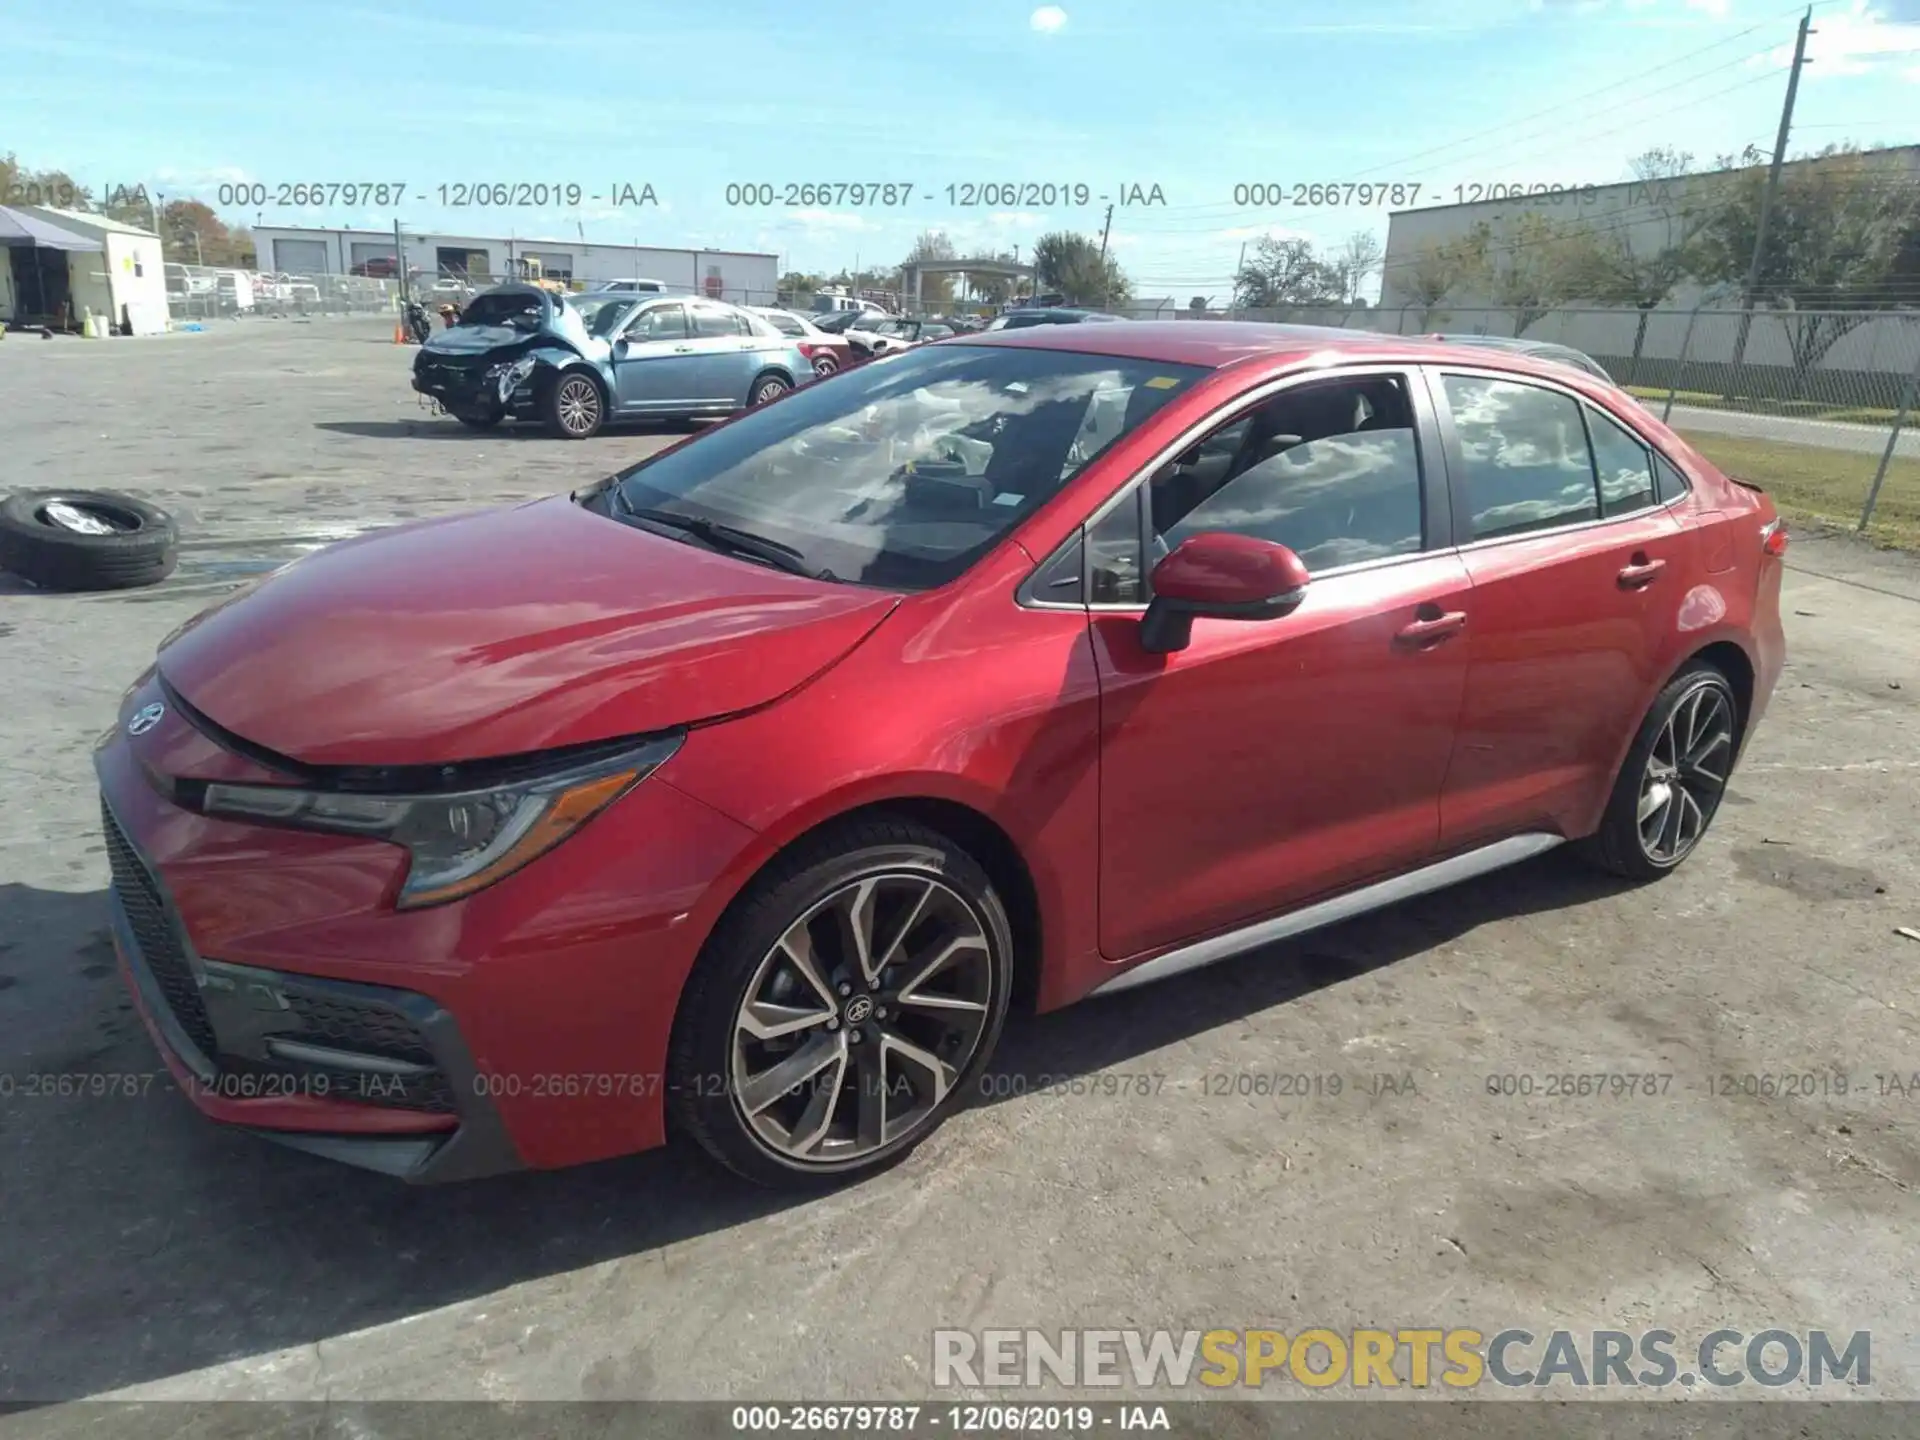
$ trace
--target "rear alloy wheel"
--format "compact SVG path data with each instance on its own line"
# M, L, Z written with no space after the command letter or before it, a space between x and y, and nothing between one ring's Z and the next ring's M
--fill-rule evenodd
M546 420L549 431L562 438L575 440L588 438L596 434L604 423L605 407L600 387L590 376L580 370L561 373L546 391Z
M750 401L750 406L757 407L778 399L792 389L791 385L782 377L775 375L762 376L756 383Z
M727 1167L759 1183L788 1186L828 1182L876 1170L905 1154L962 1102L997 1041L1010 989L1011 936L1004 910L984 872L943 836L903 822L873 821L836 837L856 844L825 855L815 846L778 869L718 928L692 980L675 1033L671 1063L676 1121Z
M831 354L823 354L816 357L812 363L817 377L824 378L837 372L840 367L837 358Z
M1683 670L1655 701L1622 768L1600 830L1585 845L1590 856L1604 868L1631 879L1653 879L1672 871L1698 847L1725 793L1738 747L1738 706L1730 686L1721 671L1701 663Z

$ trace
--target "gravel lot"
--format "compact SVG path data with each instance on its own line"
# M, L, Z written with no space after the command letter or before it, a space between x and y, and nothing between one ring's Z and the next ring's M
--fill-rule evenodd
M837 1195L796 1202L744 1190L675 1150L561 1173L419 1192L213 1128L171 1091L113 969L88 748L160 637L242 577L357 529L572 488L668 440L661 432L616 432L578 446L505 431L480 436L418 410L404 376L412 354L368 321L266 322L144 341L0 343L0 482L124 487L175 510L189 539L175 579L126 596L51 597L1 579L0 1072L14 1080L0 1114L0 1401L96 1396L301 1398L928 1397L933 1327L1448 1325L1598 1328L1873 1330L1873 1395L1920 1400L1920 1299L1913 1262L1920 1179L1920 1095L1883 1094L1872 1076L1920 1073L1920 944L1895 932L1920 922L1920 566L1836 541L1797 542L1786 599L1790 667L1708 845L1667 883L1622 890L1558 856L1189 977L1008 1027L996 1098L960 1115L900 1169ZM1496 1098L1489 1074L1671 1072L1668 1093L1629 1100ZM1838 1070L1852 1079L1846 1098L1717 1098L1714 1077ZM41 1072L161 1075L141 1098L28 1097L22 1078ZM1239 1095L1237 1075L1342 1076L1338 1097ZM1161 1076L1146 1095L1075 1094L1049 1077Z

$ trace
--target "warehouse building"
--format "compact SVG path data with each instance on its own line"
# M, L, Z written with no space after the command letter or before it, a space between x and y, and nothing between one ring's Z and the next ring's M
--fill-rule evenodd
M411 273L458 278L479 286L523 275L526 261L536 262L544 276L587 286L599 281L632 278L656 279L676 293L698 293L740 304L773 304L778 282L777 254L501 237L402 232L406 266ZM259 225L253 229L260 269L298 275L393 275L396 239L391 232Z
M1383 267L1382 310L1420 306L1411 277L1422 256L1438 246L1465 238L1480 224L1487 225L1493 246L1512 245L1527 217L1536 216L1555 226L1578 225L1608 240L1624 243L1636 257L1648 258L1677 243L1685 233L1685 214L1726 181L1725 172L1701 172L1673 178L1594 186L1547 186L1487 184L1454 187L1467 197L1464 202L1398 211L1390 215ZM1889 183L1920 183L1920 145L1867 151L1862 158L1887 171ZM1689 310L1700 301L1702 287L1684 282L1673 290L1660 309ZM1495 304L1489 297L1460 288L1446 295L1447 309L1468 310ZM1815 158L1788 162L1789 170L1824 163Z

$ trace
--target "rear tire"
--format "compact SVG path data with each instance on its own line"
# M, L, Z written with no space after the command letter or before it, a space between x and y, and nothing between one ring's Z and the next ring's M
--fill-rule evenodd
M996 1045L1011 994L1013 943L1008 915L987 874L966 852L940 833L904 820L873 818L832 827L779 859L734 902L705 945L682 997L668 1056L670 1119L719 1163L754 1183L781 1188L817 1188L876 1173L904 1157L968 1099ZM864 974L862 953L872 959L878 974Z
M753 408L770 403L791 391L793 387L785 377L779 374L767 373L758 377L750 391L748 407Z
M1599 829L1576 847L1593 865L1631 881L1652 881L1672 872L1695 850L1708 829L1726 789L1740 741L1739 703L1724 673L1705 662L1693 662L1681 670L1654 701L1622 765Z
M0 567L46 590L91 591L139 587L156 583L171 573L177 563L178 530L171 516L151 504L118 492L77 490L18 491L0 502ZM70 529L48 518L46 506L60 503L97 516L117 527L112 534L92 534Z

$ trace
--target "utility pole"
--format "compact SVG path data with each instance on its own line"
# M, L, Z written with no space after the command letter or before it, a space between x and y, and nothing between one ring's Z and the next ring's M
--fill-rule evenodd
M1742 315L1733 361L1735 368L1743 363L1757 291L1760 282L1770 218L1776 199L1787 148L1800 75L1807 61L1805 53L1809 36L1815 32L1810 28L1811 12L1810 6L1799 23L1794 53L1766 186L1763 192L1757 217L1755 244L1743 292ZM1735 377L1729 375L1729 389Z
M1099 270L1101 282L1101 305L1104 310L1108 302L1109 288L1108 275L1105 264L1114 206L1109 202L1102 231L1099 255Z
M394 264L395 274L399 281L400 298L403 309L410 296L410 285L403 247L400 221L396 216L394 224L394 235L395 249Z
M1237 302L1239 278L1244 269L1245 256L1247 245L1247 240L1243 239L1233 277L1234 295L1232 302L1232 312L1237 316Z

